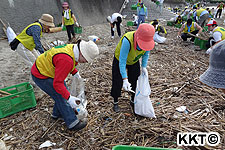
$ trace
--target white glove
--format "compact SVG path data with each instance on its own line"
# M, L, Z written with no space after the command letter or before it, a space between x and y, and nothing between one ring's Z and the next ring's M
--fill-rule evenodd
M212 49L210 47L206 52L206 54L210 54L212 51Z
M115 27L111 30L115 31Z
M78 98L71 95L70 94L70 98L69 96L68 102L73 109L77 107L81 102L82 101ZM78 103L78 104L77 105L77 103Z
M199 36L199 34L196 34L196 36Z
M79 73L78 71L74 76L74 77L81 78L80 74Z
M148 19L147 15L146 18L147 19Z
M77 21L76 23L75 23L78 28L79 26L78 22Z
M62 24L61 27L62 28L65 26Z
M123 86L124 90L129 91L131 90L131 85L128 81L128 79L124 79L123 82Z
M120 24L121 27L123 27L123 24Z
M177 37L178 39L182 37L180 36L179 34Z
M142 74L144 75L148 75L148 73L146 67L142 67Z

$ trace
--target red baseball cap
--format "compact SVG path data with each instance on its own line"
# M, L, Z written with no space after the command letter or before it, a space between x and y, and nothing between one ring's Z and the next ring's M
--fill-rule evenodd
M155 32L154 26L146 23L142 23L144 24L140 24L138 28L135 33L134 40L134 45L136 50L137 46L138 43L138 45L141 49L145 51L149 51L153 49L155 45L154 39L153 39Z
M210 20L207 24L206 26L211 26L215 24L216 24L218 23L214 20Z

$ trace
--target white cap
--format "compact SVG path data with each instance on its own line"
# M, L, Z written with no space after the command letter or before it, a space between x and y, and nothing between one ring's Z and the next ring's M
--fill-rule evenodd
M109 22L111 22L111 17L109 15L107 18L108 23Z
M99 50L97 46L93 41L89 41L87 42L82 40L80 43L80 50L85 59L89 62L92 62L99 54Z

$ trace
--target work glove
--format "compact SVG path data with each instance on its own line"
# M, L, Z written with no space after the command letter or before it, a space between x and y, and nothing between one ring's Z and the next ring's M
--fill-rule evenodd
M79 73L78 71L74 76L74 77L81 78L80 74Z
M182 36L178 35L177 38L180 39L181 37Z
M199 34L196 34L196 36L199 36Z
M142 74L144 75L148 75L148 73L146 67L142 67Z
M78 22L77 21L76 23L75 23L78 28L79 26Z
M147 15L145 18L148 19Z
M115 32L116 28L115 30L115 26L112 30Z
M68 102L73 109L77 107L81 102L82 101L78 98L71 95L70 96L68 100Z
M210 54L212 52L212 48L208 48L208 51L207 49L206 54Z
M65 26L62 24L61 27L62 28Z
M124 90L129 91L131 90L131 85L128 81L128 79L124 79L123 82L123 86Z

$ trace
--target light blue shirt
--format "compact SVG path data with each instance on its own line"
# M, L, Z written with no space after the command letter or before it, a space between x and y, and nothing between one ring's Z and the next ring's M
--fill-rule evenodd
M146 12L143 10L145 10L143 6L143 8L139 7L137 7L137 15L140 16L138 15L143 15L147 16L148 13L147 8L146 6Z
M127 59L129 52L130 48L130 44L128 40L125 38L123 38L120 52L119 61L119 65L120 73L122 77L123 78L127 78L126 65ZM149 56L150 51L146 51L144 55L142 57L142 67L147 67L147 64ZM142 50L138 47L137 45L137 49L140 50Z

